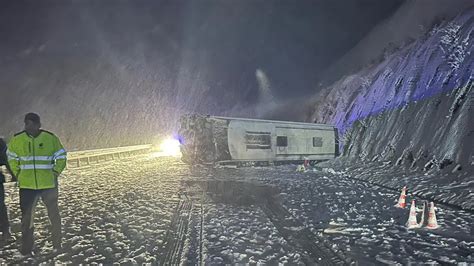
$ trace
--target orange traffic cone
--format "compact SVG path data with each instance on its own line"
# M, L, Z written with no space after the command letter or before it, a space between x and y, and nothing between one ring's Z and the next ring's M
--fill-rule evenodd
M428 223L426 227L426 228L431 229L435 229L439 228L439 226L437 222L435 211L434 203L432 201L430 204L430 208L428 216Z
M412 200L409 214L409 218L406 224L409 230L410 229L418 228L420 227L417 221L417 216L416 211L415 200Z
M405 185L402 189L402 191L397 204L394 206L400 208L405 208L406 206L406 192L407 188Z
M304 160L304 167L307 168L308 168L309 164L309 159L305 157Z

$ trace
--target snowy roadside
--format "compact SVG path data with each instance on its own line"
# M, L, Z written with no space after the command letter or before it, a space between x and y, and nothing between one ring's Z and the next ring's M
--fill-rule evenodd
M424 199L456 207L473 212L474 210L474 175L469 172L462 172L455 174L447 172L441 172L434 169L427 172L419 171L407 171L402 167L394 167L390 164L378 162L370 162L360 163L349 162L342 158L337 159L325 162L319 163L318 166L331 173L367 182L399 191L406 185L410 193Z
M407 264L415 262L448 264L455 263L474 263L474 239L472 229L474 217L470 212L437 203L437 215L440 228L435 230L430 230L423 228L411 230L407 229L406 224L409 212L408 208L402 209L394 207L399 195L399 191L376 186L340 175L322 172L316 169L302 173L295 172L296 166L282 166L278 167L238 169L233 171L233 175L244 177L264 183L275 185L280 188L284 206L311 231L322 236L332 242L335 249L342 250L363 265L394 264L398 263ZM419 197L409 197L416 200L419 207L422 201Z

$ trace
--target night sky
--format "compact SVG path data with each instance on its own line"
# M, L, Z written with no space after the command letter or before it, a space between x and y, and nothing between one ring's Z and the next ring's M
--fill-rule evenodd
M93 108L97 108L97 113L104 113L103 108L112 108L111 104L101 104L110 99L123 108L134 110L136 105L151 105L147 110L158 110L164 114L188 111L231 115L236 106L256 105L261 91L256 75L257 69L266 76L271 93L277 99L295 98L314 93L321 72L343 55L378 23L389 16L402 4L402 0L312 0L291 0L149 1L66 1L14 1L0 3L0 61L1 119L19 118L32 106L51 117L52 110L44 110L41 106L55 105L59 102L70 108L69 115L76 116L83 113L81 109L95 102L87 111L94 113Z
M0 15L0 54L3 67L10 68L17 66L29 67L33 60L39 60L50 67L63 69L68 76L73 71L81 71L96 57L107 53L118 61L123 60L140 61L141 67L148 68L172 77L183 64L187 64L195 77L200 73L212 92L219 94L226 90L239 91L246 97L252 97L256 91L255 70L259 67L266 72L277 95L300 94L313 90L319 73L353 46L378 22L391 14L401 1L358 0L330 1L293 1L243 0L201 1L38 1L3 4Z

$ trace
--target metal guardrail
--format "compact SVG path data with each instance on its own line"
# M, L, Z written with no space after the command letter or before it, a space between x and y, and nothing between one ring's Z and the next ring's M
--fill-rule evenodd
M67 168L73 168L88 165L96 164L117 159L120 159L129 157L150 152L153 145L149 144L147 145L143 145L129 146L113 148L91 150L81 151L68 152L68 157Z

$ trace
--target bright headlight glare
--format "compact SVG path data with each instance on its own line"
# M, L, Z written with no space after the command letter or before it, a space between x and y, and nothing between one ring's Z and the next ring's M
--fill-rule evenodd
M180 149L180 143L178 140L170 138L166 139L160 144L160 150L164 153L168 155L172 155L172 156L181 154Z

